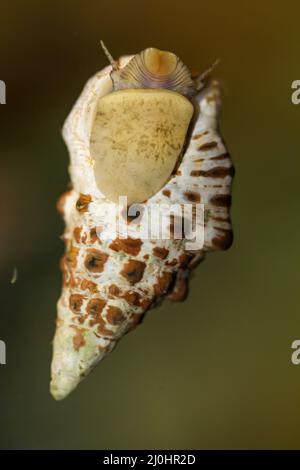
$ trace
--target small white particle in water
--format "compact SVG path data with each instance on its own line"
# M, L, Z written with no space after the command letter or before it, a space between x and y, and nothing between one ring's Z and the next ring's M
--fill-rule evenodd
M18 271L16 267L15 267L13 271L13 274L10 282L11 284L15 284L17 280L18 276Z

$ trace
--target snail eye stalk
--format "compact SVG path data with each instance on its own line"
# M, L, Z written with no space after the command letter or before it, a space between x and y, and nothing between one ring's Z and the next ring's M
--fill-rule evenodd
M214 63L207 69L202 73L195 78L194 81L194 85L195 89L197 92L201 90L205 85L207 80L211 74L214 69L219 65L220 61L220 59L216 59Z
M117 61L115 61L107 48L104 43L103 40L100 40L100 44L102 48L102 49L106 56L111 66L114 71L117 71L118 69Z

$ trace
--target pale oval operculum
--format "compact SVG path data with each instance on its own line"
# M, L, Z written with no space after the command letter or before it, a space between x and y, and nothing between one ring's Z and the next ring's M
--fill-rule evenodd
M128 204L145 201L160 190L169 179L181 153L194 109L190 101L178 93L173 91L158 89L135 89L131 90L122 90L111 93L99 99L97 111L91 133L90 148L91 155L95 161L94 168L95 180L99 190L111 201L118 202L119 196L127 196Z

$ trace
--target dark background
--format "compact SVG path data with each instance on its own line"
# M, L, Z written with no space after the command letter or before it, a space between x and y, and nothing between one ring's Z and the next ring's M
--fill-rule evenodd
M299 126L300 108L291 103L291 82L300 78L300 53L299 2L223 0L174 2L169 0L128 1L8 1L1 2L0 29L0 78L7 83L7 104L0 106L1 208L0 264L1 268L0 338L7 344L7 366L0 366L0 448L101 448L300 448L300 366L291 365L291 342L300 338L299 298ZM57 300L60 294L61 280L58 264L64 246L59 237L64 227L55 209L55 202L68 183L68 156L60 134L61 127L87 79L107 63L98 43L102 37L115 57L154 46L176 52L192 69L203 71L218 57L222 60L214 74L222 81L224 91L222 129L236 168L232 211L235 241L229 252L210 255L198 269L191 284L190 298L183 304L165 304L150 313L141 327L123 339L117 348L74 393L63 402L56 403L48 393L50 359ZM19 276L15 285L10 284L14 266L18 268Z

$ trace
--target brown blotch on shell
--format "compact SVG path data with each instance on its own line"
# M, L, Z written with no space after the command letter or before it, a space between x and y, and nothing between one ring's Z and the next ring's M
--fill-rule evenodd
M222 235L217 237L212 238L212 243L215 248L221 250L225 250L229 249L232 244L233 240L233 233L231 229L215 228L216 229L222 233Z
M109 287L109 293L111 296L120 298L125 300L128 304L136 306L139 306L146 309L151 302L148 298L143 298L140 293L132 291L121 291L117 285L113 284Z
M93 244L98 241L99 242L100 240L97 233L100 229L99 227L94 227L90 229L90 234L89 232L90 239L90 243Z
M117 252L122 251L130 255L134 256L138 255L141 249L142 244L143 244L142 240L129 237L126 239L116 238L109 246L112 250L117 251Z
M184 195L190 202L199 203L200 203L201 199L201 197L199 193L188 191L187 190L184 194Z
M100 318L98 322L97 321L98 327L97 325L97 330L100 335L104 337L110 337L114 335L114 333L110 330L107 328L107 324L106 323L103 319L104 318Z
M140 261L134 260L129 260L123 267L122 271L120 273L129 283L133 285L140 281L142 279L146 265L145 263Z
M84 278L81 282L81 289L84 290L88 290L92 293L96 293L98 290L97 284L92 281L85 279Z
M99 316L102 312L106 304L106 302L104 299L97 297L99 298L94 298L90 299L87 305L86 309L89 315L95 317L95 321L100 318L99 317Z
M228 194L217 194L210 199L210 203L218 207L230 207L231 203L231 196Z
M80 348L85 346L85 339L83 334L86 330L82 328L80 328L73 326L76 332L74 336L73 337L73 344L74 350L78 352Z
M194 172L199 174L195 175L192 175L193 171L191 172L191 176L199 176L211 178L224 178L227 176L234 176L234 170L233 166L227 167L218 166L205 171L203 170L196 171Z
M166 261L165 264L167 266L176 266L178 264L178 260L175 258L169 261Z
M109 256L109 255L96 249L90 249L87 254L85 258L84 264L87 270L91 272L98 273L99 273L103 272L104 266Z
M69 298L69 306L71 310L75 313L80 313L81 307L83 303L84 296L80 294L71 294Z
M148 308L151 302L152 301L148 299L141 296L138 292L127 291L123 293L122 298L125 300L130 304L135 306L136 307Z
M138 306L144 309L147 309L151 303L151 300L147 298L142 296L138 293L137 292L127 291L126 293L125 291L122 297L125 300L130 304L135 305L133 306Z
M165 248L161 247L157 247L153 248L153 254L157 257L163 259L164 259L168 256L169 252L170 251Z
M186 253L184 253L180 255L179 260L179 264L181 268L185 268L188 264L192 258L193 256L193 255Z
M218 145L218 143L214 141L210 142L208 142L203 144L198 147L198 150L201 151L208 151L213 149L217 147Z
M73 236L76 242L79 243L80 243L81 239L81 234L82 228L80 225L79 227L75 227L73 231Z
M229 158L229 154L228 153L224 153L222 154L217 156L211 157L210 156L209 160L222 160L227 159Z
M84 212L88 210L88 206L92 200L92 199L91 195L81 194L83 193L81 193L76 203L76 209L80 212Z
M114 285L116 284L111 284L113 285L110 285L108 290L110 295L115 296L119 296L121 292L121 291L118 286Z
M75 268L77 265L77 258L79 251L80 250L74 247L71 247L65 254L63 258L64 261L68 268L71 269Z
M190 176L195 177L199 177L201 175L201 171L199 170L193 170L190 172Z
M170 197L171 193L171 191L167 189L166 189L162 191L162 194L167 197Z
M148 298L144 298L144 299L140 301L140 305L139 306L145 311L149 309L150 307L151 309L152 302L153 301Z
M228 217L223 218L225 217L223 217L215 216L210 218L212 218L212 220L220 222L228 222L228 223L230 222L230 218Z
M106 314L107 321L111 324L115 326L121 325L126 319L126 317L123 313L121 309L115 306L109 306L107 310L107 316Z
M98 298L94 298L96 299L91 299L88 304L87 308L88 314L93 318L90 318L89 325L92 327L96 325L97 325L97 331L102 335L106 336L110 336L112 333L111 331L106 329L106 324L102 316L102 312L104 308L106 303L104 299Z
M188 293L188 279L189 275L188 272L183 271L179 271L176 277L176 280L173 289L167 297L169 301L176 302L180 302L184 301L187 297Z
M76 317L76 321L77 320L79 324L83 324L86 320L88 316L87 314L82 314L84 315L80 315L79 317Z
M157 278L157 281L154 286L154 292L157 297L159 297L166 293L170 287L171 284L173 280L173 273L169 272L163 272L162 275Z
M208 133L208 131L204 131L204 132L196 134L192 137L192 140L197 140L204 136L205 135L209 134Z

